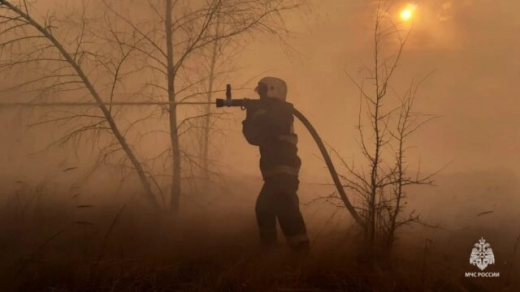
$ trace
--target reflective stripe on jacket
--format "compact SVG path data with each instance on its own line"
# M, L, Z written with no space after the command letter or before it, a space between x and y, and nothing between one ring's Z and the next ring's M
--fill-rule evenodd
M246 118L243 122L243 133L248 142L253 145L259 146L261 156L260 163L260 168L264 178L278 174L288 174L297 176L301 165L301 161L297 154L297 146L298 138L294 131L293 125L294 119L292 114L293 108L292 104L276 99L269 99L265 100L259 100L248 106Z

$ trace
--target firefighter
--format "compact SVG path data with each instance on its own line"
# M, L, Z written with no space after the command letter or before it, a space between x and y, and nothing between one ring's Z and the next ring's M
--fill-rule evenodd
M259 81L255 91L260 95L260 100L247 108L246 118L243 122L243 133L247 141L251 144L259 147L260 153L260 168L264 181L263 187L257 199L255 211L260 234L261 244L265 247L273 247L277 241L276 223L277 219L291 249L297 252L308 251L309 247L309 242L306 232L306 227L299 206L299 200L297 194L299 183L298 177L301 161L297 154L297 136L294 132L293 123L292 104L286 102L287 86L283 80L272 77L265 77Z

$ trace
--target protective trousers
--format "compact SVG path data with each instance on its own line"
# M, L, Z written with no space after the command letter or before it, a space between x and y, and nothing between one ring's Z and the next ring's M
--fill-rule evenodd
M258 197L256 205L256 212L260 235L261 242L263 246L271 246L275 244L277 240L276 221L277 218L288 243L294 251L307 251L309 248L309 242L306 231L306 227L301 213L299 207L299 200L296 192L298 189L299 181L297 176L289 175L278 175L265 178L264 185Z

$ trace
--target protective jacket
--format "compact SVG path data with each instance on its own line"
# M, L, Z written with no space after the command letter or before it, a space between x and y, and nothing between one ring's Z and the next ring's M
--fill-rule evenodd
M260 163L260 167L264 180L269 177L276 175L285 175L298 176L301 163L301 161L297 154L297 145L298 139L293 126L294 119L293 114L293 105L278 99L272 98L266 98L252 102L247 108L246 118L243 122L243 133L247 141L251 144L259 147L261 156Z
M273 246L277 241L277 234L276 223L277 219L290 247L297 252L306 252L309 248L309 241L307 236L305 223L299 208L299 200L297 194L299 183L298 177L301 161L297 154L297 137L293 129L293 105L277 98L263 98L248 103L246 118L243 122L243 133L249 143L260 147L260 167L264 180L264 185L257 199L256 206L256 213L260 234L261 243L265 247Z

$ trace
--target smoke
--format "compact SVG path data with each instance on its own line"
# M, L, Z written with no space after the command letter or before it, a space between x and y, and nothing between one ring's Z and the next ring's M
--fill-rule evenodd
M438 246L458 243L446 253L469 254L471 245L484 234L501 250L496 258L506 259L518 232L518 173L520 142L520 126L518 122L520 65L520 40L517 36L520 20L515 14L520 10L520 3L513 1L443 1L425 0L416 2L418 9L413 25L402 23L402 28L411 32L391 88L392 92L403 93L412 81L429 76L419 87L416 108L419 112L441 116L417 132L409 142L410 150L407 160L411 169L428 174L441 170L436 177L436 187L421 186L407 191L409 201L406 211L415 210L430 227L406 228L399 243L403 247L417 239L433 239ZM229 65L235 69L217 83L223 88L226 83L246 88L234 91L234 98L257 98L252 89L263 75L283 78L288 84L288 100L312 122L326 144L336 150L346 160L368 167L361 154L357 126L360 105L359 90L349 77L361 81L373 62L373 26L375 7L371 1L315 0L299 14L289 14L285 23L291 32L284 41L264 35L246 41ZM69 146L45 148L63 133L64 128L50 126L26 127L44 116L42 108L29 111L0 109L2 128L0 132L0 179L5 207L10 208L20 192L29 199L33 187L43 184L59 197L51 202L64 202L72 214L70 220L83 221L75 208L82 205L122 205L145 206L138 193L139 186L134 177L129 179L113 164L101 164L91 173L98 149L87 142L75 148ZM198 186L188 188L182 199L186 207L183 212L196 228L183 234L202 242L201 236L192 233L212 231L215 240L234 236L230 229L237 228L247 244L253 244L254 223L254 201L262 183L258 166L259 150L249 145L242 136L241 122L246 112L233 107L217 125L210 152L216 177L214 189L204 193ZM343 242L346 235L357 238L351 229L352 221L346 212L322 201L314 202L316 198L326 196L335 191L328 185L330 178L313 140L301 125L296 122L296 131L299 136L299 154L302 159L300 198L313 243L329 235ZM134 145L139 154L154 156L169 139L151 135L146 142ZM155 129L166 130L166 116L159 116L137 128L140 133ZM130 118L121 122L125 125L145 115L146 111L130 110L125 112ZM397 14L406 1L396 1L389 12ZM108 227L116 208L111 208L111 216L98 212ZM138 226L129 225L128 229L146 230L148 222ZM131 220L151 219L141 213ZM198 110L185 110L181 116L186 117ZM195 142L186 138L188 148L197 146ZM36 9L47 5L38 3ZM394 94L392 102L399 101ZM442 229L428 228L439 225Z

